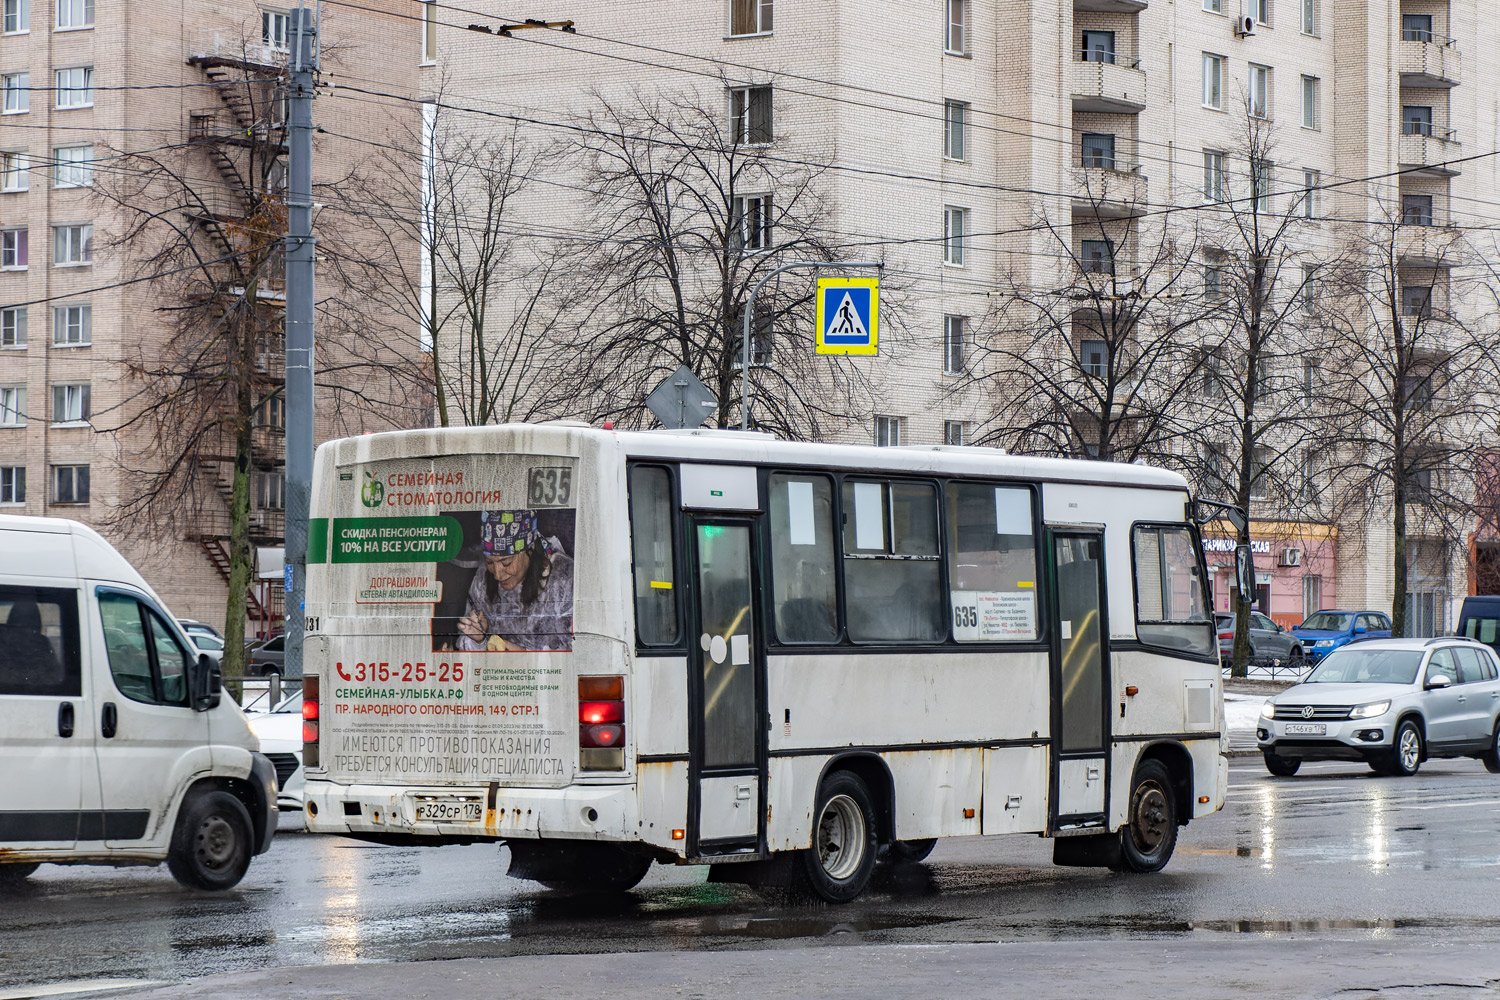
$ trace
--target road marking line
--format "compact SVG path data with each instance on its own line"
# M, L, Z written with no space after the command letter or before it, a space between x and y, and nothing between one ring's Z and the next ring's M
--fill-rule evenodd
M32 998L59 997L84 993L130 989L161 985L165 985L165 981L159 981L139 979L95 979L17 987L0 990L0 1000L32 1000Z

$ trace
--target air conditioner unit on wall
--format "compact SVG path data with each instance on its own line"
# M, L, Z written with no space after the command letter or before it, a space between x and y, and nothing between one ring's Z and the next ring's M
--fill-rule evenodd
M1241 37L1248 36L1252 36L1256 34L1256 21L1253 15L1246 14L1241 16L1235 21L1234 28L1235 35Z
M1303 553L1300 548L1286 548L1281 551L1278 565L1285 567L1301 566Z

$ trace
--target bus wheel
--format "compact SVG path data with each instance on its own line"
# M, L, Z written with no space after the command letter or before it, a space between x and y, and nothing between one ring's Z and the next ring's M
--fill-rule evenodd
M17 888L21 886L39 867L39 863L27 862L17 862L13 863L0 864L0 891Z
M871 798L863 782L855 774L840 770L828 777L820 790L812 833L813 847L801 855L802 874L812 892L828 902L841 903L851 901L863 892L871 877L877 854L875 814Z
M886 860L893 864L915 864L925 860L936 846L936 838L892 842L886 849Z
M1173 785L1166 767L1158 760L1146 760L1137 768L1130 802L1127 825L1121 832L1121 869L1128 871L1144 873L1159 871L1166 865L1174 850L1178 829Z

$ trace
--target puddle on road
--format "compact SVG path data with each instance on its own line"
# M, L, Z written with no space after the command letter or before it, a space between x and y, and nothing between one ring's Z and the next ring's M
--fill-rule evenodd
M901 915L871 914L846 917L802 914L780 917L716 918L701 921L702 933L748 937L771 940L856 935L874 931L897 930L938 925L958 921L960 917L923 914L907 914Z
M1232 933L1259 934L1308 933L1345 930L1378 931L1417 929L1464 929L1500 927L1500 919L1481 919L1443 918L1431 919L1409 918L1339 918L1335 919L1259 919L1195 921L1190 924L1191 929Z

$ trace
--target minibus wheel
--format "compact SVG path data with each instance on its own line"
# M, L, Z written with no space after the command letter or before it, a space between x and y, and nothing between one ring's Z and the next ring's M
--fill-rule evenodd
M1166 865L1174 851L1178 830L1174 787L1168 770L1159 760L1145 760L1136 768L1126 824L1121 831L1120 867L1126 871L1145 873L1158 871Z
M39 867L39 863L29 862L0 863L0 890L16 888L22 885Z
M178 882L187 887L211 890L226 890L239 883L248 867L253 851L253 828L247 809L236 797L225 791L212 790L189 795L182 807L167 858L169 869Z
M828 902L841 903L851 901L862 893L868 884L875 865L877 851L875 810L867 788L859 776L847 771L838 771L827 777L820 790L814 815L811 849L800 853L801 874L811 892Z

